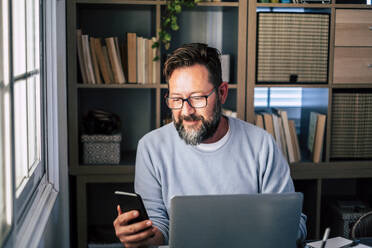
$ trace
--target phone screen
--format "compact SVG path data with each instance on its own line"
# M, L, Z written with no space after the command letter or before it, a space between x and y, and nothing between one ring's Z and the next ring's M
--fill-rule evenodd
M138 222L149 219L141 197L139 194L132 193L120 191L115 191L116 198L117 200L117 204L119 204L123 213L126 212L130 211L135 210L139 211L139 216L135 219L129 222L129 224L135 223Z

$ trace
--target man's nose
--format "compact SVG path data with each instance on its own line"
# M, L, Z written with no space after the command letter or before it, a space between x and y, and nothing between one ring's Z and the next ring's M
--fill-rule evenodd
M194 108L190 105L188 101L184 101L182 109L182 114L185 116L189 116L191 114L195 113L195 108Z

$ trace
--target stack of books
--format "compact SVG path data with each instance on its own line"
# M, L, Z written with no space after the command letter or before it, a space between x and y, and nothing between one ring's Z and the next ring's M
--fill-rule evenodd
M289 120L288 117L287 111L276 109L272 109L270 113L266 112L256 114L256 125L264 129L273 136L279 148L289 163L301 161L301 153L298 136L297 134L294 120ZM310 112L309 134L307 146L311 153L312 160L314 163L318 163L322 161L322 155L325 132L326 115L314 112Z
M153 59L157 56L157 49L152 48L156 38L147 39L142 37L138 37L135 33L127 33L126 38L123 42L119 42L118 37L109 37L104 39L91 37L82 33L81 29L77 29L77 52L81 77L84 84L121 84L128 83L151 84L159 83L160 77L160 62Z
M366 92L360 93L354 92L339 92L334 94L332 108L332 118L331 153L331 158L338 159L368 159L372 158L372 92Z
M314 112L310 112L310 117L308 134L308 138L307 147L310 152L311 156L312 154L312 159L314 163L318 163L322 161L323 150L323 146L325 134L326 116L326 115L320 113Z
M288 120L288 116L286 111L277 109L274 109L273 113L256 113L256 119L255 124L260 127L264 129L273 136L279 148L289 163L297 162L301 160L301 154L297 135L294 120Z

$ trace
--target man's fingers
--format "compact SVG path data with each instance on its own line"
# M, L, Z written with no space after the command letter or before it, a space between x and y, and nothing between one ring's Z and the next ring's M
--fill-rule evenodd
M132 235L143 231L151 227L152 226L152 222L150 220L146 220L144 221L143 221L129 225L123 226L120 229L118 234L121 235Z
M122 214L121 208L120 205L117 205L117 208L118 216Z
M141 245L145 245L144 244L147 240L155 236L154 228L149 228L141 232L131 235L125 236L122 241L126 244L130 244L130 246L135 246L141 243Z
M139 215L138 211L134 210L132 211L127 212L120 214L117 218L119 226L120 225L126 225L132 220L138 217Z

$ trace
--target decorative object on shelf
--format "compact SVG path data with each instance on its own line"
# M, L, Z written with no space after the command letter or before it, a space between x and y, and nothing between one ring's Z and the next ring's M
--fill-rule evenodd
M83 144L83 159L85 164L118 164L120 161L120 143L122 138L120 133L121 125L120 118L115 114L101 110L90 110L84 118L83 123L83 134L81 137L81 141Z
M153 44L152 47L153 49L160 47L161 42L167 51L170 47L171 37L170 30L175 31L179 30L179 26L177 20L177 15L181 13L183 7L187 7L191 8L195 7L197 3L203 0L167 0L164 14L161 18L161 27L158 33L159 35L158 41ZM155 56L154 60L158 60L160 58Z
M100 165L109 164L119 164L120 160L120 150L121 134L107 135L85 135L85 134L81 136L81 140L83 144L83 154L84 164L102 164Z
M258 33L257 50L257 83L328 83L329 30L329 26L330 18L328 13L281 13L259 12L257 28Z

